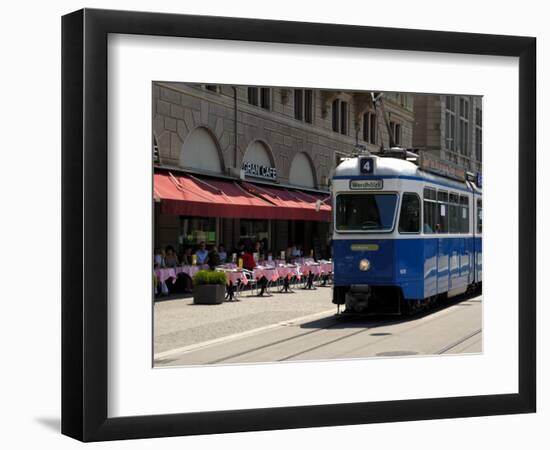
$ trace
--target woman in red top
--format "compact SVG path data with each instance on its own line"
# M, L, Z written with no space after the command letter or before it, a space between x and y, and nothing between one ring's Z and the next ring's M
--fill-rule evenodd
M247 249L242 256L243 262L243 267L248 270L253 270L256 266L256 262L250 250L251 249Z

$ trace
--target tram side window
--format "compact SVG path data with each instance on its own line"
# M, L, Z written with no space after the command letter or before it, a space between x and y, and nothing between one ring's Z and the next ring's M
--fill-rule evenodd
M477 231L478 233L482 233L482 201L481 199L477 199Z
M399 233L416 233L420 232L420 200L418 195L414 193L404 193L402 202L399 223Z
M458 194L454 193L450 193L449 198L449 233L460 233L460 225L459 204L459 198Z
M437 198L435 189L425 188L424 191L424 218L423 229L425 234L432 234L436 232L437 218Z
M438 220L436 229L438 233L449 233L449 214L448 193L444 191L437 191L438 205Z
M469 233L469 200L467 196L461 195L460 198L460 232L465 234Z

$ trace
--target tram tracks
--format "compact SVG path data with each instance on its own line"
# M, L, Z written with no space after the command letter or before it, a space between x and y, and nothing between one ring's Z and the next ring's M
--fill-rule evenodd
M468 334L460 339L444 347L440 350L435 353L437 354L444 354L464 343L465 343L469 340L481 334L482 333L482 329L477 329L477 330L473 332Z
M402 319L371 320L367 323L361 324L360 319L351 318L340 318L335 316L324 319L327 323L316 329L298 333L294 335L268 341L242 351L232 352L222 357L209 361L208 364L224 364L254 362L281 362L295 360L317 359L315 355L331 353L331 358L346 358L348 354L353 354L388 343L387 341L398 337L404 333L411 335L414 331L422 327L437 326L437 322L449 317L453 314L460 314L461 308L456 308L460 303L467 304L470 299L465 299L460 302L438 308L429 313L424 313L412 318ZM483 331L479 328L444 346L437 350L432 350L421 354L446 354L479 334ZM394 326L401 326L398 333L373 333L374 330ZM366 340L357 339L361 334L372 333ZM359 330L355 329L346 333L346 328L361 326ZM335 330L341 334L336 336L330 332ZM376 356L377 353L365 352L371 356Z

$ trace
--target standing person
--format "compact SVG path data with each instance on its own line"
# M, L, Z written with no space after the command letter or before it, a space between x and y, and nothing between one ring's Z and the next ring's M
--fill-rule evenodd
M256 266L256 262L254 258L252 252L252 248L248 247L241 256L243 260L243 267L248 270L252 271Z
M214 244L208 254L208 264L211 270L214 270L216 266L220 265L220 259L218 251L216 246Z
M169 245L168 245L165 250L165 267L171 268L175 267L180 264L179 263L178 259L173 246Z
M199 242L199 247L195 254L196 254L197 258L197 264L199 265L203 265L208 263L208 257L209 253L206 249L206 245L204 241Z

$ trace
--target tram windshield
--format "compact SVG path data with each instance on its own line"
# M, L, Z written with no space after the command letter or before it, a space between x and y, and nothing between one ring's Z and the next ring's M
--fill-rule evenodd
M397 195L388 193L375 193L370 194L341 194L337 196L336 203L336 231L387 231L391 230L393 225L397 201Z

